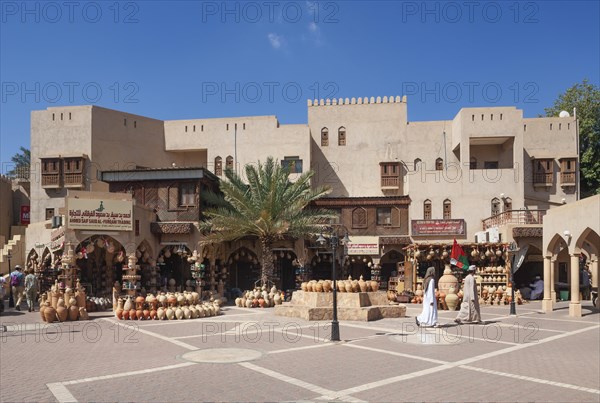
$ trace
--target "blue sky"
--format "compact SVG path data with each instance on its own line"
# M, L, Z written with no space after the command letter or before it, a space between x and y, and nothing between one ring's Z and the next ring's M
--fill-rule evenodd
M174 119L276 114L282 123L306 123L308 98L408 95L409 120L450 120L462 107L514 105L524 110L525 117L538 116L566 88L587 78L598 86L600 79L600 10L599 1L458 1L454 2L390 1L255 1L186 1L76 2L1 1L0 76L2 87L0 122L0 159L3 173L10 167L6 164L21 145L29 147L30 111L55 106L93 104L166 120Z

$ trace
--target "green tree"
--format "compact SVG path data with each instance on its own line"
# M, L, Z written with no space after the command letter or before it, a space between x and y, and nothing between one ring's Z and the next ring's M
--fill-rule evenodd
M7 172L7 176L14 178L18 177L23 178L29 178L30 156L30 150L26 148L21 146L20 148L20 152L11 157L11 162L15 165L12 169Z
M600 194L600 88L586 79L569 88L556 99L553 106L545 109L546 116L558 116L561 110L565 110L572 113L575 107L579 125L580 178L580 182L581 198L596 194Z
M306 207L313 201L329 193L330 189L325 187L311 188L311 179L315 172L311 171L301 174L294 183L289 180L290 170L282 167L270 156L263 165L260 161L257 166L251 164L245 165L245 173L248 183L244 182L240 175L230 169L225 171L227 181L221 181L220 185L221 195L208 191L203 194L205 201L212 206L203 212L207 219L201 223L201 229L207 233L204 244L216 243L240 239L249 236L257 237L261 245L261 281L263 286L272 275L274 267L272 249L273 242L289 237L296 239L319 233L325 220L334 216L329 210Z

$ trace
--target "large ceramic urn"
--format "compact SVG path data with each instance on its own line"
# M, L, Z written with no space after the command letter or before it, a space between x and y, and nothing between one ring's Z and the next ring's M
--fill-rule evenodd
M450 288L458 289L458 282L457 278L453 275L451 270L450 265L446 265L443 275L439 278L438 287L439 291L447 295Z

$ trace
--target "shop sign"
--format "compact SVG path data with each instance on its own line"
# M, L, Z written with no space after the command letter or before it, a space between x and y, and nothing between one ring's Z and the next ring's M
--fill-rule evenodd
M20 208L20 221L21 225L28 225L30 222L30 206L28 205L22 205Z
M375 236L350 236L351 241L347 245L348 255L379 255L379 237Z
M464 219L447 219L445 220L412 220L412 236L437 236L460 235L466 235L466 225Z
M100 230L131 231L133 227L132 206L132 201L105 199L82 199L68 198L67 207L67 228L72 229Z
M55 251L62 249L64 245L65 233L65 227L63 226L59 228L52 231L51 234L50 250Z

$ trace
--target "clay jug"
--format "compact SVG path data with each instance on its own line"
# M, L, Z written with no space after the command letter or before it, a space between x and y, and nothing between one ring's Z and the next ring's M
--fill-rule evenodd
M176 319L180 320L184 318L184 311L180 308L178 307L175 311L175 315Z
M345 291L349 293L353 292L352 285L352 281L350 280L346 280L344 286L345 287Z
M143 308L143 303L145 302L145 298L141 296L138 296L135 300L135 306L136 310L142 310Z
M438 282L438 286L439 290L446 293L452 287L456 289L458 284L458 280L452 273L450 265L445 265L445 269L443 273Z
M419 297L421 297L423 296L423 292L422 285L420 284L417 285L417 290L415 291L415 295Z
M132 308L132 309L129 310L129 319L131 320L135 320L137 319L136 310Z
M338 292L345 292L345 288L344 281L342 280L338 280L337 282L336 280L336 285Z
M360 288L358 280L352 280L351 285L352 292L359 292L360 290Z
M183 317L186 319L190 319L192 318L192 314L191 310L187 307L186 306L183 310Z
M136 309L136 316L137 320L141 320L144 319L144 311L142 309L138 309L137 311Z
M205 313L203 308L199 305L196 305L197 312L198 316L198 318L202 318L205 317ZM243 304L244 307L247 305Z
M149 311L149 319L154 320L158 319L157 318L157 311L154 309L153 309Z
M447 306L450 311L454 311L458 305L458 302L459 298L454 287L448 288L448 292L445 298L445 301Z
M312 292L313 290L313 282L311 281L306 284L307 291L306 289L307 292Z
M250 299L250 298L246 300L246 306L247 308L251 308L253 305L253 299Z
M129 312L131 312L127 310L123 310L122 315L123 320L128 320L129 318Z
M301 290L305 292L307 291L307 284L306 282L302 282L301 285Z
M75 294L76 303L78 307L85 307L86 295L82 290L77 290Z
M66 307L64 306L64 302L63 300L63 305L59 305L56 310L56 315L59 321L62 322L66 321L68 317L68 311Z
M175 316L175 314L174 310L170 307L166 309L166 318L169 320L173 320Z
M133 304L131 298L131 296L128 296L127 299L124 304L123 308L125 311L129 311L133 308Z
M115 315L118 319L122 319L124 308L123 306L124 302L123 300L119 298L117 304L118 304L116 309L115 311Z
M273 301L275 305L281 305L282 302L281 297L278 293L274 295Z
M166 313L164 308L163 307L159 307L157 310L156 314L158 319L160 320L164 320L166 316Z
M320 282L317 282L314 288L315 291L318 292L323 292L323 285L322 281L318 281Z
M332 284L330 280L324 280L323 285L323 291L326 292L331 292L332 290Z
M89 315L87 311L84 307L79 307L79 319L82 320L89 320Z
M367 285L363 278L363 276L361 275L359 280L358 283L360 291L361 292L367 292Z
M49 306L44 310L45 321L48 323L51 323L57 320L57 316L55 307Z
M372 291L373 292L377 292L379 290L379 286L380 286L379 282L374 280L371 280L370 283L370 287Z
M75 321L78 319L79 313L79 309L76 305L76 303L75 303L68 308L68 319L71 321Z
M46 319L44 315L44 312L48 305L49 304L45 303L41 305L39 310L41 318L44 321L46 321Z

